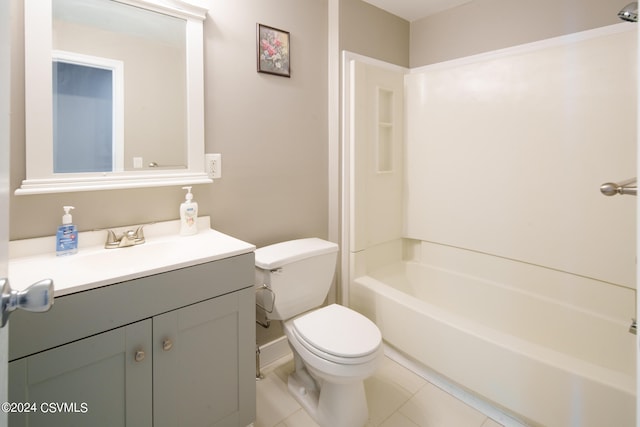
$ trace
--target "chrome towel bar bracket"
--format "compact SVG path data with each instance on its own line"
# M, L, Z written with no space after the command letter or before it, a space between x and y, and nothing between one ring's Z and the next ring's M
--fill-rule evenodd
M617 183L610 182L602 184L600 188L601 193L607 196L613 196L617 194L624 195L637 195L637 179L636 177Z

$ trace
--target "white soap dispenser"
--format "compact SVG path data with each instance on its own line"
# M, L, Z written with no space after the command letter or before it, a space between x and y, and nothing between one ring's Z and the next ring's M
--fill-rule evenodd
M186 186L181 188L188 190L185 196L185 200L180 206L180 235L192 235L197 233L197 221L198 207L197 202L192 201L193 195L191 192L191 186Z
M72 222L72 215L70 214L70 210L75 208L72 206L64 206L63 208L65 213L62 218L62 224L58 227L56 235L56 255L61 256L75 254L78 250L78 234L76 226Z

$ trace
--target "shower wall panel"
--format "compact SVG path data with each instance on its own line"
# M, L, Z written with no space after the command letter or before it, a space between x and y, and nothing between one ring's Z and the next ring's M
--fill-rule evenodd
M637 101L636 26L621 24L510 49L412 70L405 78L405 110L407 117L405 156L405 237L468 249L635 288L635 232L636 198L631 196L604 197L598 189L602 183L636 176L636 133Z
M403 103L403 82L404 72L384 69L358 61L351 61L350 68L353 84L351 97L354 101L350 113L352 130L350 147L352 151L349 157L352 162L350 169L351 195L350 252L357 252L378 244L401 238L403 229L403 134L404 126Z

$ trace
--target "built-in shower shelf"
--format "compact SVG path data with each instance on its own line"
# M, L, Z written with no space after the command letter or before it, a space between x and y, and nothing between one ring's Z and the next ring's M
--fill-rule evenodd
M393 92L384 88L378 87L377 108L377 114L378 122L376 143L377 141L377 150L376 169L378 173L393 172L393 136L394 132L393 109Z

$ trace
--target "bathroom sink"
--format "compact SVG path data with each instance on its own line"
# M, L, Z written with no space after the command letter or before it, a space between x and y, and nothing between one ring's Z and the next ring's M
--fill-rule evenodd
M79 232L79 249L78 254L58 257L55 253L55 236L10 242L9 274L12 279L12 287L18 291L43 278L50 278L54 280L55 297L155 274L251 252L255 250L255 246L211 229L209 217L198 218L198 233L191 236L179 236L179 221L171 221L146 225L144 229L146 243L125 248L105 249L106 231ZM134 227L121 227L118 232Z

